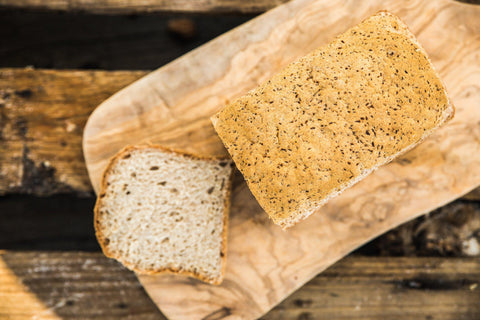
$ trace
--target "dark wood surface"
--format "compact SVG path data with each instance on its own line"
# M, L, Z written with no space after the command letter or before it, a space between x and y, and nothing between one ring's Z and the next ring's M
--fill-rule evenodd
M160 12L199 12L208 14L215 13L257 13L265 11L289 0L183 0L144 0L140 1L134 0L120 0L100 1L78 0L57 0L53 1L31 0L0 0L0 5L13 8L43 9L69 11L86 11L96 13L119 14L145 13ZM476 3L476 0L463 0L463 2L472 3Z
M265 11L288 1L288 0L219 0L144 0L140 1L136 0L120 0L100 1L78 0L57 0L53 1L25 0L0 0L0 5L16 8L28 8L70 11L86 11L96 13L119 14L145 13L160 12L179 12L196 13L200 12L209 14L216 13L257 13Z
M0 249L17 250L93 251L100 251L95 237L93 225L93 208L95 201L94 196L82 197L66 194L42 197L19 195L11 195L0 197ZM373 240L369 243L356 250L355 254L367 256L441 256L445 257L464 256L480 256L478 247L480 236L480 204L476 201L459 200L440 209L405 224Z
M9 250L0 255L0 318L31 319L37 307L47 309L47 313L35 314L40 319L60 318L145 319L162 319L162 315L147 296L133 274L101 255L93 232L92 211L95 200L86 175L80 145L83 126L88 115L98 103L120 88L220 34L254 17L256 13L274 5L275 1L238 2L232 1L205 1L181 7L181 1L158 1L163 7L149 8L130 1L130 6L115 6L128 1L109 2L111 7L87 6L88 1L74 1L78 6L60 7L73 1L56 1L56 10L30 10L35 2L38 8L48 9L47 2L30 0L20 1L0 0L0 195L0 248ZM389 232L356 251L352 257L343 260L317 277L268 314L264 319L480 319L480 254L478 247L480 240L480 194L478 190L468 196ZM246 15L221 15L217 12L250 12ZM190 14L194 12L218 13L214 15ZM202 10L193 7L208 3ZM137 14L154 11L158 14Z
M316 277L267 314L263 319L402 319L461 319L478 320L480 316L480 258L373 258L355 256L343 259ZM160 312L147 296L133 273L99 253L10 252L0 253L0 280L4 285L0 286L0 318L31 319L36 316L49 319L52 314L63 319L165 319Z
M53 316L57 316L61 319L90 319L94 318L109 319L164 319L155 305L149 298L136 278L134 273L127 270L113 260L106 258L100 253L9 252L0 253L0 319L10 318L17 319L49 319Z
M220 15L210 16L190 14L126 15L111 16L82 13L67 14L60 12L7 9L0 7L0 67L21 67L32 66L36 68L61 69L142 70L153 70L192 50L202 44L247 21L255 16L251 14L245 15ZM190 21L190 31L186 30L185 24L177 23L183 19Z

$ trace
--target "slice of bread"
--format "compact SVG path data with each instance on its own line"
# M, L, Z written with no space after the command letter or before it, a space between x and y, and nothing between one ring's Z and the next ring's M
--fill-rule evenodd
M216 130L259 203L275 223L286 229L315 212L327 201L365 177L378 167L389 162L400 154L414 147L454 115L454 108L448 98L445 88L425 52L404 23L397 17L386 12L380 12L339 36L329 44L316 50L288 66L265 83L229 104L211 119Z
M128 268L142 274L153 274L167 272L188 275L213 284L219 284L223 279L225 263L229 200L233 168L232 160L202 158L173 151L157 146L147 146L130 146L118 153L110 162L104 173L101 191L96 202L94 223L97 238L105 255L116 259Z

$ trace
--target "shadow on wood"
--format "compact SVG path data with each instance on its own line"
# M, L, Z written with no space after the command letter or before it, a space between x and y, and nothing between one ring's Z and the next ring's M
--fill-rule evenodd
M80 198L68 194L42 198L31 196L13 195L0 197L0 248L8 250L33 250L96 251L100 250L95 237L92 216L95 197ZM377 256L479 256L480 238L480 203L458 200L431 213L406 223L395 229L388 232L363 246L355 252L360 255Z
M0 249L15 250L69 250L96 251L100 250L94 234L93 221L93 208L95 201L94 197L84 198L78 198L73 195L58 195L47 198L40 198L29 196L12 195L0 197Z
M191 37L185 37L184 25L180 30L178 20L187 16L178 14L146 15L142 16L132 15L109 16L80 13L72 14L52 12L10 10L0 7L0 36L2 43L0 50L0 67L19 67L32 66L36 68L76 69L133 70L155 69L188 52L202 44L251 19L254 15L233 16L224 15L209 16L187 15L195 32Z

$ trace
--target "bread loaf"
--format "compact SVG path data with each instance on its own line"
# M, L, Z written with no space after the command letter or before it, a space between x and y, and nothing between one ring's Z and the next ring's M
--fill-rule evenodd
M101 190L95 208L95 226L97 238L105 255L116 259L127 267L140 273L153 274L167 272L189 275L210 283L219 284L223 278L225 263L229 200L233 164L231 160L210 159L179 153L156 146L131 146L118 153L111 161L104 173Z
M386 12L380 12L340 35L329 44L316 50L292 63L265 83L229 104L212 118L215 129L241 172L254 196L273 221L284 228L290 227L313 213L327 201L365 177L380 166L389 162L400 154L412 148L428 136L437 128L453 116L454 109L447 96L445 88L434 69L426 53L406 26L398 17Z

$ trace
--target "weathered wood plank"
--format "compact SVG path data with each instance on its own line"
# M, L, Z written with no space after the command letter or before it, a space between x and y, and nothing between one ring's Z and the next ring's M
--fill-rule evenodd
M176 14L148 15L98 15L83 13L68 14L61 12L4 9L0 8L0 36L2 43L0 47L0 67L5 68L32 66L36 68L61 69L135 70L148 70L155 69L192 50L202 44L251 19L255 15L191 15L187 16ZM190 30L186 29L190 23Z
M258 13L263 12L289 0L251 0L247 1L239 0L197 0L193 1L189 0L145 0L141 1L133 0L114 0L102 1L80 0L57 0L53 1L37 0L0 0L0 5L5 6L19 8L27 8L69 11L86 11L96 13L119 14L148 13L156 12L209 13Z
M462 200L458 200L428 214L406 223L377 238L356 251L359 254L379 256L480 256L480 203Z
M0 0L0 6L19 8L59 10L64 11L86 11L96 13L119 14L147 13L158 12L207 13L260 13L275 7L290 0L288 0L197 0L193 1L189 0L145 0L141 1L131 0L114 0L102 1L80 0L57 0L53 1L39 0ZM474 3L478 3L478 0L465 0L462 2Z
M0 254L0 319L75 319L164 319L155 305L148 297L133 273L128 271L112 260L108 259L99 253L40 253L36 252L16 253L5 252Z
M84 193L92 191L84 164L81 146L83 127L92 110L102 101L126 85L146 74L144 71L130 72L53 71L24 69L0 69L0 194L11 193L26 193L40 195L69 192Z
M95 201L94 197L79 198L70 194L65 195L57 195L46 198L21 195L12 195L0 198L0 248L10 250L29 250L100 251L94 232L92 221L92 212ZM429 214L404 224L390 231L358 249L357 254L372 256L480 256L480 203L459 200Z
M402 258L368 258L350 257L342 260L316 277L267 314L263 319L285 320L290 319L367 319L371 320L390 319L456 319L480 319L480 270L478 269L480 260L476 259Z
M477 201L480 200L480 188L473 189L470 193L466 194L463 198L467 200Z
M40 197L24 195L12 195L0 197L0 249L14 250L57 251L100 251L93 227L93 207L96 199L92 196L86 197L80 197L70 194L56 195L48 197Z
M86 193L92 191L85 167L81 146L83 128L88 117L97 105L114 93L125 86L145 75L147 71L101 71L10 69L0 69L0 194L15 193L26 193L38 195L48 195L58 193ZM471 200L480 200L480 192L475 191L466 196Z
M480 319L480 258L369 258L352 256L342 260L316 277L270 312L263 319L371 319ZM35 316L41 319L82 319L86 318L109 319L163 319L162 315L144 292L134 274L99 253L31 252L1 252L0 257L0 318L29 319Z

